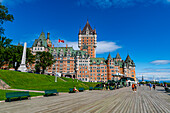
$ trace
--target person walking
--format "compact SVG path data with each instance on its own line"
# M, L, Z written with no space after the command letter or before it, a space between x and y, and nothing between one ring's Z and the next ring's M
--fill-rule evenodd
M153 88L155 91L156 86L154 83Z
M150 91L152 88L152 84L150 82L149 85Z
M137 84L134 84L134 90L136 93L137 89Z
M132 90L134 93L135 84L132 84Z

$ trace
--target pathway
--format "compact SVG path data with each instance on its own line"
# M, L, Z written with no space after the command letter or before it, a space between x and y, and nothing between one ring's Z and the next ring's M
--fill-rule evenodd
M165 93L164 89L162 87L158 87L154 92L154 90L150 91L148 87L144 86L139 86L137 92L132 92L130 87L118 89L119 90L107 91L90 91L82 92L74 94L68 94L56 96L46 97L37 98L30 100L26 100L11 102L0 103L0 113L7 113L5 112L14 113L30 113L34 112L39 113L37 112L46 113L57 113L55 112L64 113L68 113L66 112L73 113L71 112L80 113L84 113L82 112L91 113L95 113L93 112L100 113L170 113L170 93Z

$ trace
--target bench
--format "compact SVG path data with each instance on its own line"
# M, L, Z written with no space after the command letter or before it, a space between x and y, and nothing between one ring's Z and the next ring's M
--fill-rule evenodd
M170 92L170 88L166 87L165 90L166 92Z
M102 90L104 88L102 87L94 87L94 90Z
M43 96L53 95L54 94L58 95L58 93L56 89L52 90L45 90L45 95Z
M6 93L6 99L7 97L6 101L10 102L11 100L11 98L19 98L21 101L21 97L28 97L29 98L30 97L29 92L30 91L25 91L27 92L12 92Z
M74 91L74 88L69 88L69 93L75 93L77 91Z
M110 91L111 90L113 90L116 89L111 86L109 86Z
M93 87L89 87L89 90L93 90Z
M79 92L83 92L84 90L84 88L79 88Z

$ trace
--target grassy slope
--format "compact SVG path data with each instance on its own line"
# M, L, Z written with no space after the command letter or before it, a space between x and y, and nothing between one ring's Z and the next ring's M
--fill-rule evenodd
M69 78L63 78L68 82L65 82L58 78L58 82L56 84L54 81L55 77L53 76L37 74L29 73L18 72L6 70L0 70L0 79L1 79L7 83L7 84L11 86L11 88L24 89L41 90L53 89L57 89L60 92L68 92L69 90L69 88L73 88L75 85L77 88L81 87L85 87L83 88L88 89L89 86L94 86L97 84L95 83L84 83L80 81L76 82L78 81L76 79L73 83L73 80Z
M0 90L0 100L6 100L6 93L10 92L14 92L16 91L4 90ZM44 95L44 93L38 93L30 92L28 93L32 96L30 97L34 96L37 96ZM17 92L18 92L18 91L17 90Z

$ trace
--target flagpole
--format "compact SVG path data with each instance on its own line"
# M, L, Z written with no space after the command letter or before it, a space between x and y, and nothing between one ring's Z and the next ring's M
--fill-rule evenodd
M57 54L56 67L56 71L55 82L57 82L57 74L58 76L57 71L58 59L58 48L57 46ZM59 39L58 37L57 45L58 47L59 46L59 41L58 43Z

